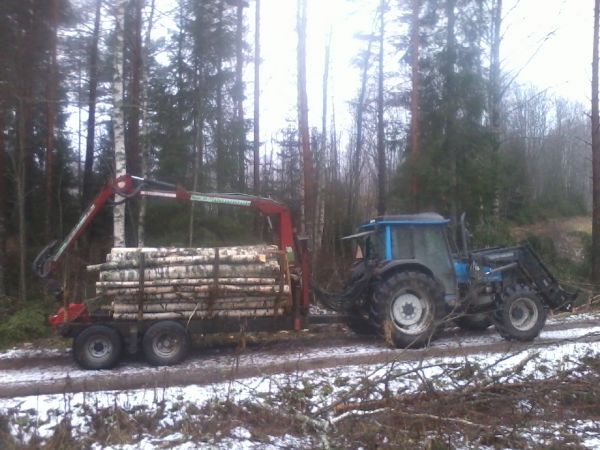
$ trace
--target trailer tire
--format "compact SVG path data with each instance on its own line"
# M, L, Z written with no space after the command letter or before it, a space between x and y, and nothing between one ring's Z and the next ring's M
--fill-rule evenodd
M143 336L142 343L142 347L145 358L151 365L158 366L165 366L178 364L185 359L188 353L190 345L190 340L189 335L184 326L177 322L165 320L157 322L150 326Z
M372 300L370 315L372 321L378 333L392 346L402 348L427 346L440 328L446 313L443 298L443 291L435 280L426 274L417 272L398 272L382 280L375 288Z
M75 360L82 368L94 370L109 369L115 366L121 357L123 349L123 343L122 338L118 331L111 327L104 325L92 325L83 329L75 338L73 342L73 355Z
M501 336L508 340L531 341L539 335L545 323L547 315L547 311L538 295L525 285L519 284L505 287L494 313L493 318L495 327Z
M470 331L483 331L490 327L493 323L493 321L490 313L479 312L475 313L470 312L466 312L465 314L460 316L455 319L456 324L463 330Z

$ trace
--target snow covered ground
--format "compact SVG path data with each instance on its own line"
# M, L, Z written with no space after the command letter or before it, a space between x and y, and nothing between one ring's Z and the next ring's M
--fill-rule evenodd
M600 342L575 342L582 337L600 333L600 326L544 331L539 339L557 339L556 344L506 353L482 352L457 356L445 356L408 361L396 361L384 364L346 365L322 369L248 378L210 384L193 384L179 387L32 396L0 399L0 415L15 443L43 442L54 438L66 425L72 439L82 439L94 449L144 449L173 448L183 449L208 448L257 448L313 448L319 444L313 437L283 430L278 433L257 436L252 427L240 422L227 430L191 436L185 430L190 420L204 421L207 417L189 412L207 408L216 408L226 404L243 405L249 402L268 408L279 408L283 411L290 400L305 402L305 414L315 414L319 423L329 426L339 420L330 411L323 415L316 413L339 401L370 400L381 398L384 391L396 395L406 395L419 391L427 381L437 390L459 389L472 382L473 378L456 376L467 368L481 379L491 379L496 383L509 383L525 380L545 380L576 366L583 358L600 358ZM238 363L268 366L285 358L329 358L347 355L397 352L377 343L305 350L275 355L256 353L241 356ZM98 418L93 411L113 411L107 417L113 421L119 410L139 419L141 413L157 420L152 430L132 435L127 442L110 443L96 432ZM90 376L90 373L69 367L51 369L1 370L0 375L2 382L32 383L53 378ZM584 420L569 425L571 432L579 436L584 448L600 448L598 424ZM501 341L497 335L489 333L479 336L468 336L459 340L448 338L436 342L434 346L440 349L486 345ZM233 356L203 358L189 362L190 367L231 367ZM531 435L540 443L558 429L564 430L564 424L547 424L542 428L530 430ZM117 369L129 373L169 370L149 368L143 363L128 364ZM364 385L369 385L368 397L364 396ZM103 371L93 372L93 376L103 376ZM585 319L596 320L596 315Z

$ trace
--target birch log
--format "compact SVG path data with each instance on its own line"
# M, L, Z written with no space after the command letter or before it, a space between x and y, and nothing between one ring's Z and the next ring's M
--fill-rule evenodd
M197 265L217 262L215 257L207 255L196 255L194 256L177 256L155 257L151 258L146 255L145 267L153 267L171 265ZM253 255L228 255L219 257L219 263L240 264L265 263L269 258L272 262L277 260L277 255L257 254ZM137 268L140 264L138 259L127 259L123 260L115 260L100 264L87 266L87 271L101 271L125 269Z
M268 308L270 309L254 310L216 311L212 312L208 311L198 311L150 313L144 314L144 318L148 320L160 320L173 319L188 320L191 318L200 318L237 317L254 317L277 316L285 315L285 310L280 308L276 309ZM121 320L137 320L137 313L114 313L113 318Z
M152 280L146 280L143 287L176 286L185 286L187 285L194 286L214 283L236 285L272 285L277 283L277 278L253 278L198 278L176 279ZM108 282L98 281L96 285L97 290L113 288L139 288L139 281L120 281Z
M182 294L176 297L172 294L164 294L161 296L145 297L144 301L144 305L149 304L176 304L191 303L198 304L227 305L235 303L244 303L256 301L277 301L282 305L289 302L288 297L275 295L263 296L260 297L254 296L213 297L188 294ZM123 304L134 305L138 306L138 296L122 296L113 302L113 306Z
M216 317L220 316L239 317L271 316L290 312L292 304L291 285L286 256L280 252L276 246L260 245L214 248L113 248L105 263L87 267L91 271L99 271L96 293L106 301L105 306L117 320L154 320L166 318L180 319Z
M229 302L221 301L215 303L214 305L205 303L171 303L149 304L144 304L143 309L144 312L169 312L188 311L201 310L199 311L211 310L215 311L222 310L260 309L274 308L277 306L283 307L275 298L268 300L246 301ZM116 313L136 313L138 310L138 306L133 304L115 304L112 309Z
M112 262L126 260L137 260L139 253L144 253L147 259L175 256L205 256L215 260L217 250L220 259L224 260L229 257L236 256L250 255L250 256L263 254L266 255L276 254L278 250L277 246L269 245L256 245L254 246L239 246L227 247L205 248L190 248L162 247L150 248L152 247L136 248L129 247L125 248L113 248L107 256L107 262Z
M275 261L270 261L264 264L252 264L238 265L224 264L218 266L218 272L215 273L215 266L211 265L181 266L173 266L149 268L144 270L144 276L145 280L169 279L206 278L212 275L216 275L220 277L257 277L277 275L280 271L279 264ZM139 281L140 270L126 269L123 270L115 270L100 272L99 277L100 281Z
M144 296L151 296L156 294L177 293L212 293L216 292L221 293L232 293L253 295L288 293L290 292L289 286L285 285L281 287L278 285L267 286L263 285L256 286L252 285L245 286L233 285L220 285L182 286L171 286L149 287L144 287ZM101 291L106 295L122 296L139 294L139 289L133 288L112 288Z

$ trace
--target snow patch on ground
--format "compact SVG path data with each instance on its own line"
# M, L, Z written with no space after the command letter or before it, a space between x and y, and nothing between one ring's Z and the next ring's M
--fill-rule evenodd
M434 380L436 389L454 389L462 386L453 375L468 367L483 369L487 376L497 378L496 383L511 382L516 368L520 370L520 377L542 381L572 367L583 357L600 357L600 342L588 343L559 343L550 347L531 349L501 355L482 353L467 356L430 358L420 361L400 361L387 364L346 366L238 380L202 386L196 385L159 389L142 389L126 391L107 391L58 395L47 395L0 399L0 413L8 418L12 435L22 442L28 442L34 434L26 425L35 423L34 431L43 439L49 438L63 419L69 418L74 436L85 436L90 428L89 408L98 409L118 406L126 410L141 408L155 410L160 406L166 413L160 424L165 429L184 419L181 405L190 403L200 407L210 402L231 401L237 403L247 400L258 402L290 389L303 389L311 391L312 411L316 410L342 397L352 398L353 389L366 380L397 395L418 391L424 380ZM241 425L221 440L203 443L205 448L310 448L310 442L290 435L273 436L270 444L253 440L251 432ZM123 450L164 448L166 439L170 439L173 448L190 449L199 447L175 433L166 438L145 436L137 443L108 448ZM598 434L591 433L584 438L587 448L595 448L599 442ZM464 384L471 382L465 377Z

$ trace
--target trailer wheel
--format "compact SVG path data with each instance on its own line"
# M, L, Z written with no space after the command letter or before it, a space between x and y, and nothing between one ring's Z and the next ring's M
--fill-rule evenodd
M165 366L178 364L186 358L189 349L190 343L188 332L180 323L173 321L161 321L153 324L144 334L142 341L142 347L146 360L151 364L157 366Z
M460 316L455 319L456 324L463 330L470 331L483 331L490 327L493 323L492 318L490 313L486 312L482 312L474 313L466 312L465 314Z
M121 357L123 346L122 338L117 330L108 326L102 325L91 325L80 332L75 338L73 342L73 353L75 361L82 367L86 369L98 370L111 368L115 366Z
M538 336L546 321L547 312L538 295L533 292L530 288L524 285L514 285L506 288L501 295L501 299L493 315L494 324L500 335L504 338L508 340L530 341L534 339Z
M436 281L425 274L416 272L400 272L385 279L376 288L372 300L370 317L378 332L390 345L397 347L422 347L428 345L440 326L445 314L442 291Z

